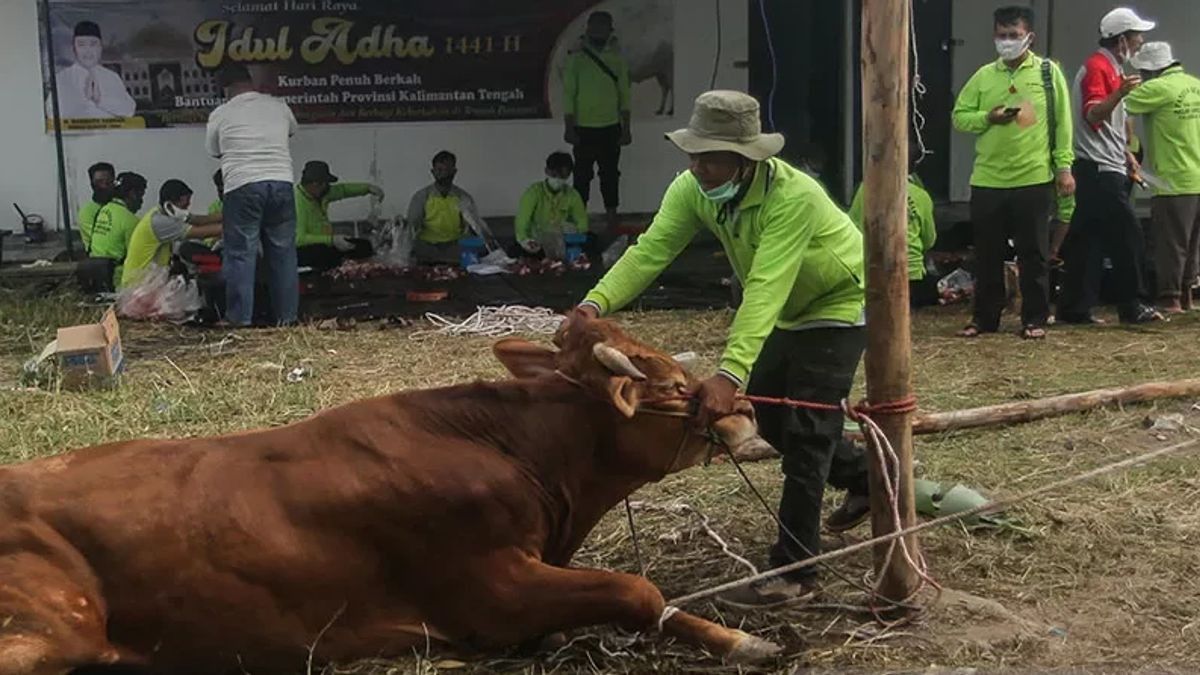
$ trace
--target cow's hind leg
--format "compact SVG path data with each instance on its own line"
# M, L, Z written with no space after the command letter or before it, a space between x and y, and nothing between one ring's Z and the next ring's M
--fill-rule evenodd
M675 612L664 618L665 602L661 592L644 577L614 572L577 568L565 569L530 560L521 565L507 566L505 574L496 575L493 567L485 587L481 595L469 594L472 604L455 607L455 615L472 617L466 629L471 634L496 646L506 646L560 631L611 623L630 631L655 632L661 627L664 633L730 661L756 661L774 656L780 650L775 645L737 630L724 627L682 611Z

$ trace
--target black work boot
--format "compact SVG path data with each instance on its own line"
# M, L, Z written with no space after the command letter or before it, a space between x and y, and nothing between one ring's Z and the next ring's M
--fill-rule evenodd
M847 493L846 498L838 508L828 516L825 522L825 530L834 533L839 533L847 531L866 521L870 515L871 509L869 496L851 493Z

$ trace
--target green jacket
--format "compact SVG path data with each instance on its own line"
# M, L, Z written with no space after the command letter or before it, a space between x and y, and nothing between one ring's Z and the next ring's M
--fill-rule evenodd
M565 59L563 79L563 107L565 116L574 116L576 127L603 128L621 123L621 113L630 112L630 81L628 65L612 42L604 50L597 51L589 45L581 45ZM597 56L616 76L615 80L598 65L585 50Z
M515 220L515 232L518 243L536 239L547 227L561 223L564 232L582 233L587 231L588 219L586 208L578 191L570 185L558 193L550 190L544 179L528 187L521 198Z
M967 82L959 94L952 115L955 129L977 135L975 146L976 157L970 182L971 186L987 188L1015 188L1048 183L1054 180L1054 170L1069 170L1074 160L1072 114L1067 83L1059 66L1051 61L1052 84L1055 94L1056 128L1056 149L1051 159L1047 113L1047 99L1042 73L1043 58L1031 52L1014 73L1000 60L984 65ZM987 122L988 113L997 106L1018 107L1027 100L1032 105L1036 119L1031 126L1023 126L1017 121L996 125Z
M1147 115L1149 157L1155 174L1169 184L1169 188L1155 191L1158 196L1189 195L1200 194L1200 80L1186 73L1181 66L1174 66L1165 70L1161 75L1145 82L1130 93L1124 101L1129 114Z
M119 287L123 272L123 262L126 257L133 232L139 221L138 216L130 210L121 199L115 198L100 209L93 229L90 253L91 257L109 258L117 261L114 272L114 285Z
M854 325L861 321L864 304L863 236L814 179L779 159L759 162L750 188L733 215L718 219L718 206L704 196L697 181L690 172L681 173L671 184L650 227L585 298L604 314L618 309L637 297L704 227L718 238L744 288L743 302L734 318L720 366L723 372L744 383L772 329L796 329L818 322Z
M908 221L907 234L909 280L921 280L925 278L925 269L924 256L926 251L934 245L937 236L932 199L916 175L909 175L907 194ZM854 197L848 214L859 230L863 232L863 187L861 183Z
M369 194L371 185L366 183L336 183L331 185L327 193L319 200L315 199L305 191L301 185L295 185L296 236L297 246L318 245L333 245L333 230L327 212L329 204L340 200Z
M96 218L102 207L101 205L90 199L82 205L78 213L77 224L84 246L85 250L90 250L90 245L93 230Z

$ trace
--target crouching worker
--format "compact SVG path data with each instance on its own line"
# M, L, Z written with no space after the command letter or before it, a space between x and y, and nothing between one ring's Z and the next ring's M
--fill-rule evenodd
M158 206L147 212L133 229L123 267L119 288L126 288L137 284L153 266L169 268L173 245L188 239L220 238L222 232L221 215L194 215L189 212L193 192L182 180L170 179L165 182L160 189Z
M533 184L526 190L521 198L515 221L516 240L525 254L534 257L546 256L557 259L562 259L563 234L586 234L588 229L588 215L581 196L571 182L574 163L570 154L563 152L554 152L546 159L545 178Z
M346 259L365 259L375 254L373 248L368 240L335 235L328 214L329 203L350 198L371 195L382 200L385 193L377 186L366 183L339 183L339 178L331 173L328 163L321 161L309 161L303 168L300 184L295 187L296 232L298 266L323 271L337 267Z
M927 276L925 257L936 241L937 236L934 215L933 200L914 171L909 174L907 188L907 232L908 270L910 297L910 306L916 308L938 304L939 296L936 278ZM861 183L854 197L848 214L859 230L863 231L864 190Z
M650 227L590 292L578 310L593 316L611 313L630 303L678 256L698 232L708 229L721 243L744 289L744 298L732 322L718 372L692 391L699 404L697 424L704 426L733 413L738 392L744 384L751 394L836 404L848 396L865 346L863 236L815 180L775 156L785 144L782 135L760 133L759 102L742 92L711 91L698 96L689 126L666 136L689 157L690 169L673 180ZM769 557L775 568L818 554L822 498L826 482L860 496L869 493L865 455L842 442L842 411L795 409L755 404L760 433L783 455L784 484L778 512L782 528ZM724 595L725 604L759 606L799 600L814 593L815 570L811 567ZM851 507L861 509L865 499L853 499L830 518L847 523L861 516L845 512Z

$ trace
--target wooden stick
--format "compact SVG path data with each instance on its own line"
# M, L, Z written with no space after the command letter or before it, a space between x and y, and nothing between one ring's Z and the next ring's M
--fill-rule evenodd
M867 342L865 365L868 400L876 404L902 401L911 397L911 351L907 255L907 212L909 61L909 0L862 0L862 78L864 170L864 205L867 300L866 304ZM876 539L912 525L916 518L913 490L911 414L881 416L876 421L898 455L899 526L894 520L894 512L884 489L885 468L877 461L871 462L872 531ZM918 588L919 576L902 555L887 557L888 546L882 543L874 548L880 595L893 598L909 598ZM914 560L918 555L915 535L904 538Z
M1147 402L1160 399L1200 397L1200 378L1172 382L1154 382L1131 386L1103 389L1033 400L1015 402L962 410L919 414L912 421L913 434L918 435L998 425L1022 423L1089 410L1105 406ZM753 452L737 455L740 462L763 460L779 456L768 445L754 447Z

